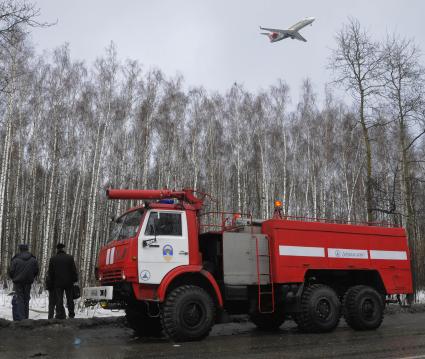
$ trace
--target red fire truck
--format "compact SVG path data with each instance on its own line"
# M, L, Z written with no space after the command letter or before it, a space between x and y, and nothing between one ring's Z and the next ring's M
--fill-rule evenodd
M232 216L222 212L219 227L207 224L209 218L218 213L203 213L203 199L196 196L192 190L173 191L169 190L110 190L106 193L110 199L133 200L150 200L142 206L130 209L115 221L110 242L100 250L96 271L100 286L84 288L83 294L89 305L99 301L104 308L125 310L128 323L139 335L152 336L163 332L174 341L199 340L207 336L214 324L224 320L228 314L249 314L252 321L260 330L277 330L285 320L294 320L302 332L329 332L336 328L342 315L351 328L358 330L373 330L381 325L385 303L389 295L412 293L410 256L404 229L374 226L328 223L323 221L309 222L282 217L277 207L274 218L266 220L255 220L248 216Z

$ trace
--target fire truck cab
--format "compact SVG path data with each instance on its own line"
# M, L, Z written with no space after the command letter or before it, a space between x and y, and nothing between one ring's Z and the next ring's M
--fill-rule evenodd
M220 213L219 226L206 224L206 219L218 215L201 213L203 201L190 190L175 191L165 190L108 190L109 199L134 199L159 200L129 210L115 221L110 242L100 249L95 275L101 286L84 288L83 294L88 305L100 302L105 309L125 309L128 323L140 336L159 335L162 331L174 341L200 340L208 335L214 323L222 321L226 314L248 314L257 327L264 330L277 330L285 320L294 320L303 332L328 332L336 328L342 315L350 327L357 330L373 330L381 325L387 295L412 293L412 287L409 256L405 231L401 228L395 228L300 221L282 217L257 222L249 216L234 218L229 214Z

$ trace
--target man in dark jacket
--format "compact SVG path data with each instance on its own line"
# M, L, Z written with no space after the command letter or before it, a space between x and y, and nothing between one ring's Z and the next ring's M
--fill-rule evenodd
M32 254L28 252L28 244L19 244L19 253L12 258L8 273L14 284L15 298L15 309L13 312L13 319L18 321L29 318L29 303L31 286L39 272L38 262Z
M67 302L68 316L72 319L75 315L74 311L73 288L73 283L78 282L78 275L74 259L71 255L64 253L65 244L60 243L56 245L57 250L57 254L50 259L48 273L49 279L53 285L56 298L56 318L61 319L65 319L66 317L65 310L63 304L63 296L65 292Z

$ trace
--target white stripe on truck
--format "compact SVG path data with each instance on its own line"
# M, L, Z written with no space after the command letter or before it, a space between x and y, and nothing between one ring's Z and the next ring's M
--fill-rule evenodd
M279 254L282 256L294 256L317 257L325 257L325 247L292 246L284 245L279 245ZM334 248L327 248L327 257L336 259L340 258L345 259L369 259L368 250L356 249ZM370 250L370 259L377 260L407 260L407 251Z
M320 247L314 247L294 246L290 246L280 245L279 248L279 254L285 256L298 256L319 257L325 257L325 253L324 248Z
M115 248L114 246L111 250L109 261L109 264L113 264L114 262Z
M375 259L394 260L407 260L407 253L404 251L395 251L375 250L370 250L370 255L371 259Z
M109 264L110 253L111 249L108 249L107 252L106 259L106 263L104 264L109 265Z

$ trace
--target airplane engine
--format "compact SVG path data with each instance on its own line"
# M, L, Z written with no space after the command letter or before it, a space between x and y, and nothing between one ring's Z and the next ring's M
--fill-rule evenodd
M268 35L268 36L271 42L275 41L279 36L279 34L274 32L269 34Z

